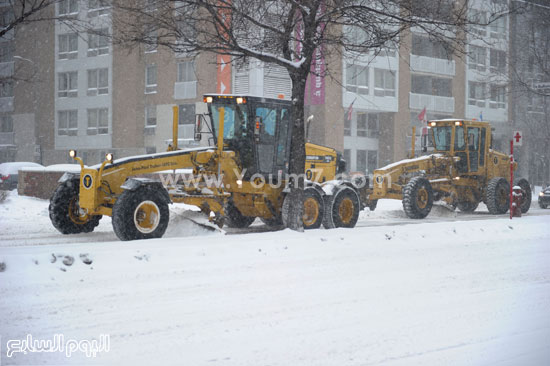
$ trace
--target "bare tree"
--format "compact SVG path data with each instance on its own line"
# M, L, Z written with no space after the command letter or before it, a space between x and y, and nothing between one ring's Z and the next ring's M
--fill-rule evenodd
M53 6L57 3L62 2L62 0L9 0L1 2L6 4L4 6L0 5L0 38L3 37L13 29L20 25L41 21L52 20L53 18L43 11Z
M315 68L311 65L319 56L331 53L356 54L371 52L378 53L386 48L395 47L398 43L401 35L413 29L420 29L432 38L447 43L451 52L464 53L467 32L471 23L485 25L508 12L507 1L491 0L500 4L496 12L484 20L470 18L468 1L431 0L259 0L113 0L113 7L121 16L114 18L114 42L121 42L131 46L136 43L155 43L178 52L209 52L230 56L234 59L252 58L286 68L292 82L293 122L290 173L303 173L305 161L304 136L304 101L307 80L310 75L324 76L331 71L327 68ZM296 230L302 230L303 181L295 181L292 186L291 192L290 227Z

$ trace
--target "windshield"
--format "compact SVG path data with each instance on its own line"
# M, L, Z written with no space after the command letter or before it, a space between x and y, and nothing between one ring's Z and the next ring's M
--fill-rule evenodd
M247 119L247 113L245 105L234 105L220 104L218 105L212 105L211 107L214 130L216 137L218 132L220 115L223 109L224 115L224 130L223 134L224 140L229 140L246 135Z
M451 135L451 131L452 127L448 126L441 126L437 127L432 127L435 149L439 151L450 151Z
M452 127L450 126L439 126L437 127L432 127L433 135L434 139L435 149L439 151L450 151ZM465 150L464 128L461 126L457 126L455 132L454 151L461 151Z

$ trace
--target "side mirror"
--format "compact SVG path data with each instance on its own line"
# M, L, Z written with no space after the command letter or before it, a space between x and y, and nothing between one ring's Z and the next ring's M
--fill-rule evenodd
M427 148L428 136L427 134L423 134L421 138L421 150L423 153L427 152Z
M201 135L202 129L202 120L201 115L197 115L196 118L196 122L194 128L194 139L196 142L200 142L202 138L202 133Z

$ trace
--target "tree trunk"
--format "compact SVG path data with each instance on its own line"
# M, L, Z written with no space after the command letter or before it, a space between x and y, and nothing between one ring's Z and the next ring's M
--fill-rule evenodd
M288 217L287 223L287 227L293 230L303 231L304 168L305 166L305 147L304 124L304 100L307 74L307 70L300 70L291 74L292 84L292 101L293 103L292 116L293 123L292 128L292 138L289 169L290 171L290 191L287 196L288 202L288 209L287 213Z

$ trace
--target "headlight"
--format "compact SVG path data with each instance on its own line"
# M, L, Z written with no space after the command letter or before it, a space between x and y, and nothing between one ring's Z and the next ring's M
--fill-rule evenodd
M112 163L114 159L114 155L111 153L107 153L106 156L106 160L110 163Z
M75 158L77 155L77 154L76 150L71 150L69 151L69 155L71 158Z
M544 196L544 192L541 191L539 194L539 196Z

